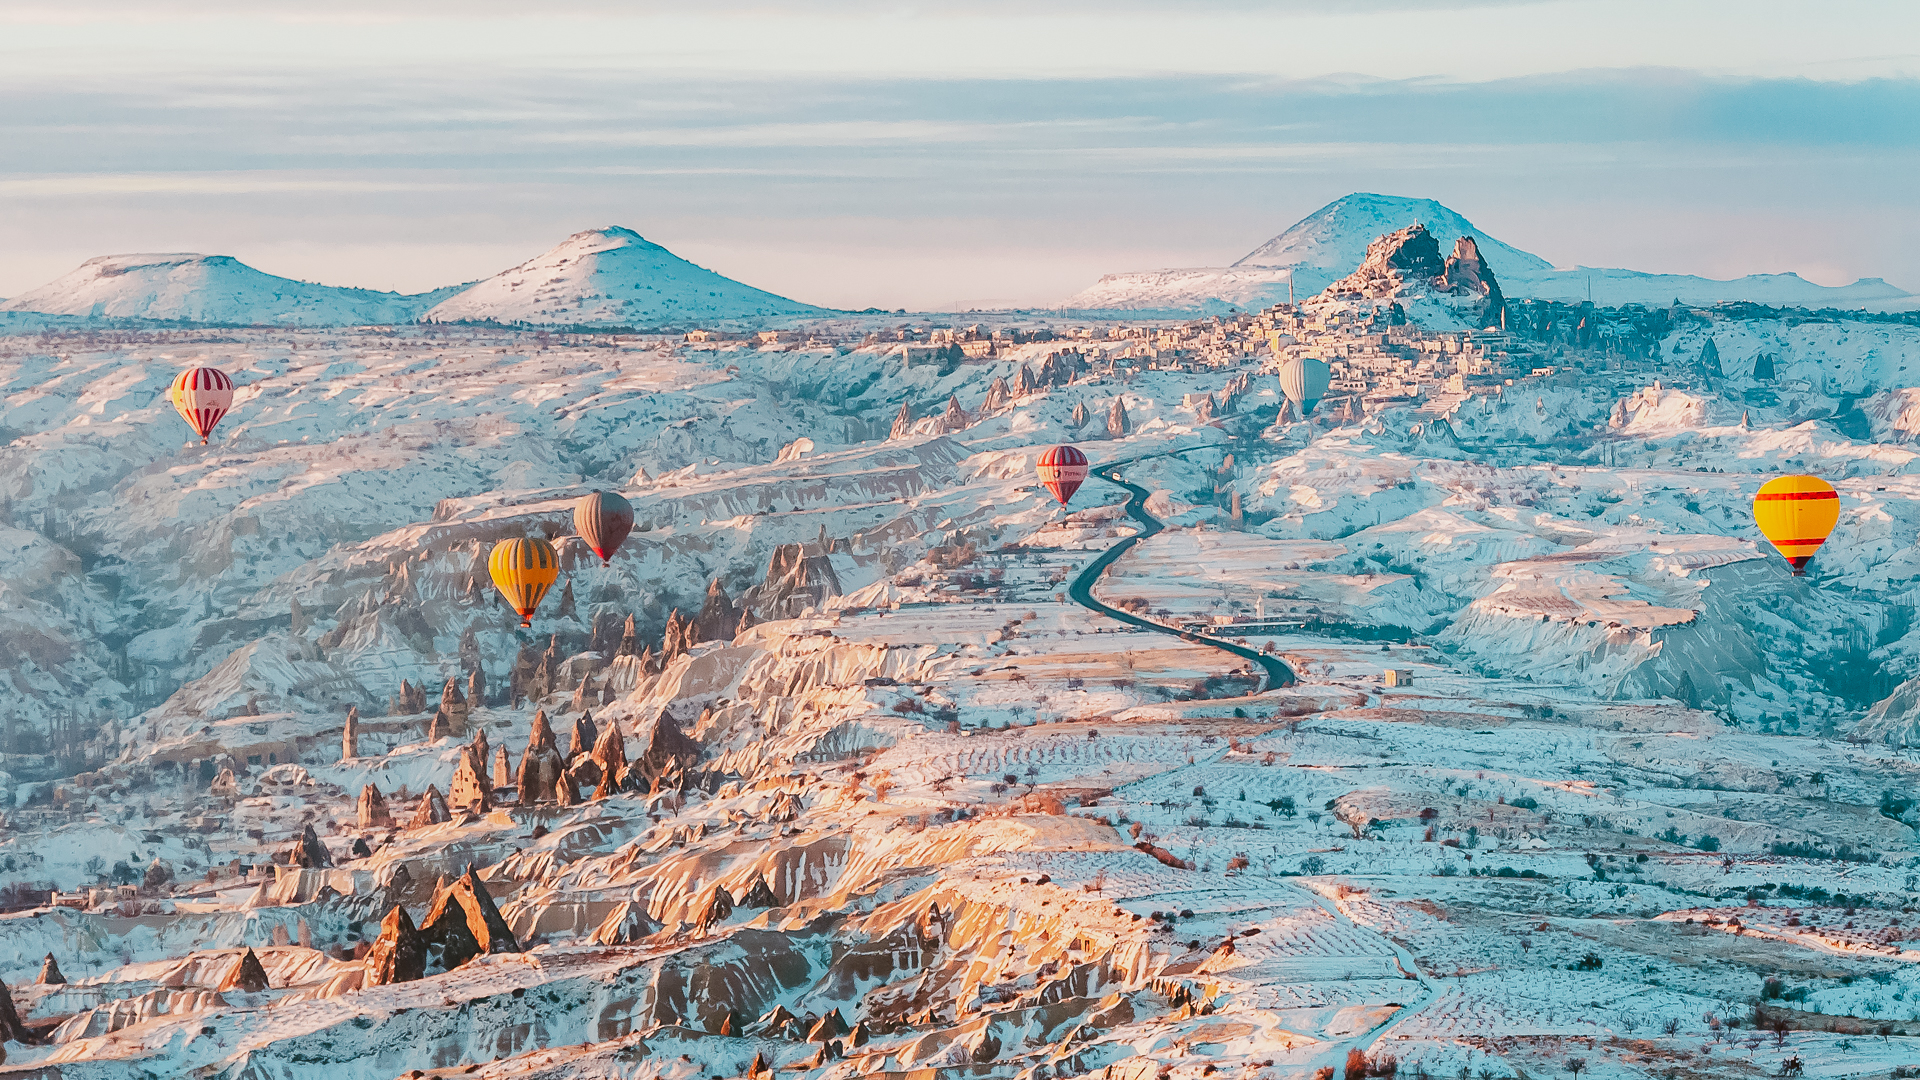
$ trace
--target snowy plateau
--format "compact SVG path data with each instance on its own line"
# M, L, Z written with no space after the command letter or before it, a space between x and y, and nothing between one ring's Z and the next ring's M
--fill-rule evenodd
M1920 626L1920 316L1741 304L1596 305L1527 296L1531 258L1438 216L1369 218L1361 242L1262 255L1324 268L1322 290L1293 304L1191 319L829 315L714 278L624 231L597 230L457 296L394 297L369 325L319 326L361 299L299 291L186 256L98 264L0 323L0 1074L44 1079L380 1080L421 1077L720 1080L1284 1080L1911 1076L1920 1029ZM1764 480L1815 472L1840 491L1840 524L1800 579L1758 538L1748 504ZM530 535L558 546L562 576L524 631L487 577L492 544ZM238 391L209 446L189 440L165 390L191 364L227 371ZM631 500L636 529L606 567L573 534L572 504L598 488ZM1063 508L1034 479L1040 453L1075 443L1094 472ZM1329 395L1304 418L1282 394L1280 367L1299 358L1330 365ZM561 329L673 308L705 324L683 333Z

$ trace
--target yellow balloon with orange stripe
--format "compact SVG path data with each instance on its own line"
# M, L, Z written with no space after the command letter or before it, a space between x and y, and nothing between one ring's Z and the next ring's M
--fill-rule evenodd
M492 549L489 559L489 570L494 583L522 619L521 626L531 626L531 616L558 577L558 559L554 547L542 538L520 538L499 541Z
M1807 562L1828 537L1837 523L1840 507L1838 492L1828 483L1812 475L1790 475L1776 478L1765 483L1756 494L1753 505L1754 518L1762 533L1791 564L1794 576L1802 576Z

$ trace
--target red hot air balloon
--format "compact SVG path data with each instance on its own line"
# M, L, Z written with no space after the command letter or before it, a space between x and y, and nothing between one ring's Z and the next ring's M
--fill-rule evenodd
M233 401L234 385L225 372L209 367L195 367L182 372L171 384L168 397L177 410L206 444L211 430L229 410Z
M618 494L602 491L596 491L577 501L574 508L574 524L576 533L583 538L605 566L610 565L610 559L630 533L634 523L634 512L630 502Z
M1089 468L1086 456L1074 446L1064 444L1049 448L1040 457L1036 471L1040 480L1062 506L1066 505L1088 475Z

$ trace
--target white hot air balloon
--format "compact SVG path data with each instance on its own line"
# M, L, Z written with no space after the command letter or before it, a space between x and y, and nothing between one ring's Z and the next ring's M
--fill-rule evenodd
M1310 357L1288 356L1279 367L1279 379L1282 390L1298 410L1301 417L1306 417L1324 396L1329 385L1330 367L1324 360Z

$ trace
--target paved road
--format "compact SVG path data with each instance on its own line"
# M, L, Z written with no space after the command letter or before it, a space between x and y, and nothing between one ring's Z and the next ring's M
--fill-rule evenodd
M1091 473L1126 489L1131 494L1125 510L1141 527L1139 533L1112 546L1078 575L1069 588L1069 597L1083 606L1127 624L1217 648L1258 665L1265 675L1264 690L1293 684L1297 680L1290 668L1281 660L1244 646L1207 636L1190 633L1155 622L1109 606L1094 598L1092 588L1107 568L1135 544L1162 531L1164 524L1144 511L1144 503L1150 492L1112 476L1114 470L1145 458L1136 458L1092 468ZM1189 452L1184 450L1146 456L1157 457Z

